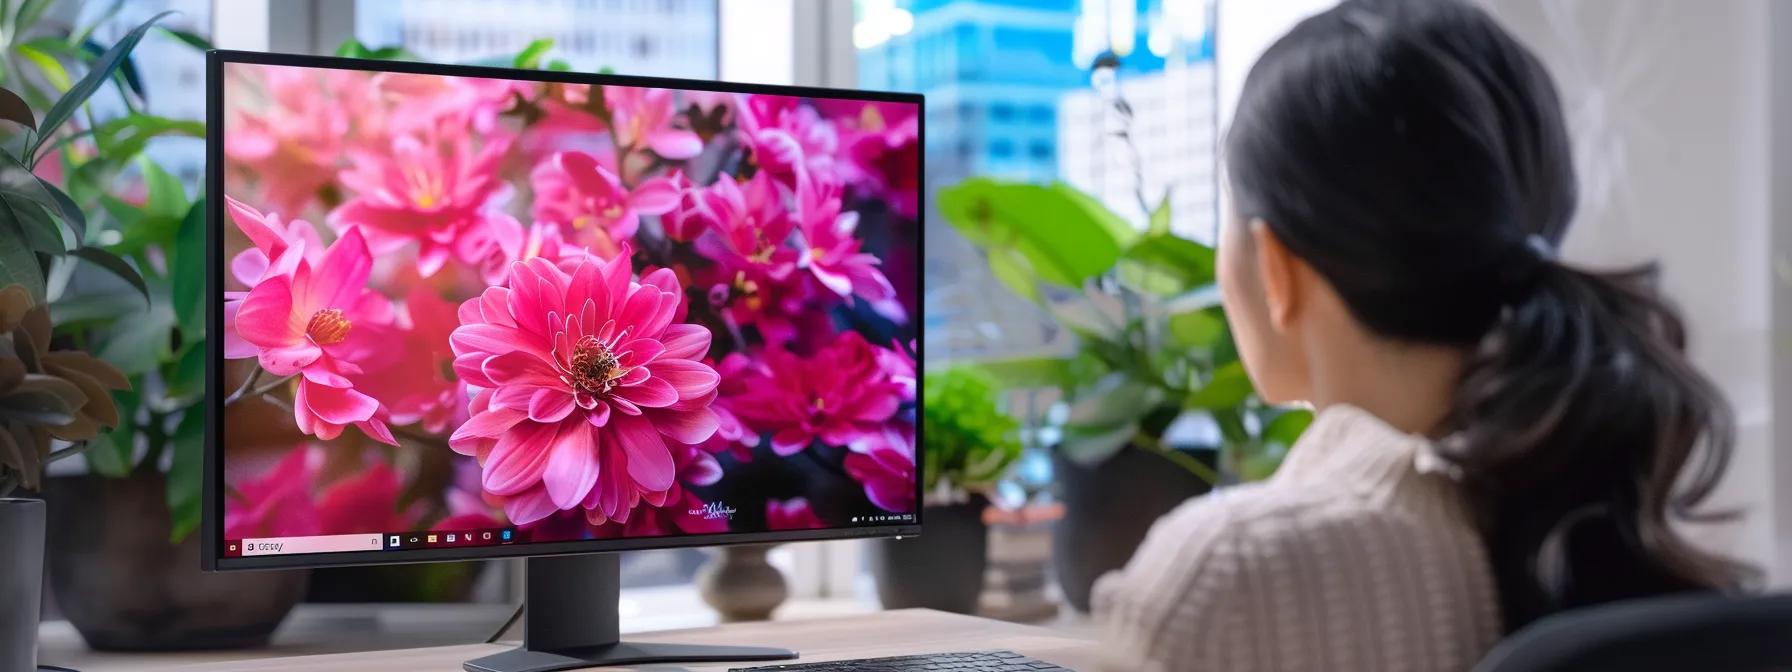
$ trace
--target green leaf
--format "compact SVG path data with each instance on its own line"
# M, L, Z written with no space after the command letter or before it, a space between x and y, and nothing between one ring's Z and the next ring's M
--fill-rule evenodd
M1023 256L1011 249L991 249L988 254L988 265L995 278L1001 282L1017 295L1035 304L1041 303L1043 299L1037 284Z
M139 390L143 388L143 377L133 377L131 390L111 392L119 412L120 425L109 432L101 434L93 439L85 456L89 467L101 475L112 478L120 478L128 475L135 460L136 415L141 401Z
M139 71L132 56L127 53L121 59L114 77L120 84L119 90L122 97L127 90L141 100L146 97L145 90L142 83ZM98 42L89 39L80 44L81 50L87 55L96 59L104 55L106 48ZM131 107L127 96L126 106Z
M546 69L550 71L563 72L567 72L572 70L571 64L566 60L559 58L555 58L548 61Z
M166 11L156 15L127 34L99 57L92 65L88 73L54 104L41 121L39 134L23 153L28 165L35 165L39 148L120 68L126 58L153 25L174 12Z
M414 55L402 46L388 46L377 49L371 51L367 57L378 60L418 60Z
M1253 386L1241 362L1235 361L1219 368L1202 388L1190 394L1185 403L1187 407L1213 410L1234 408L1243 403L1253 393Z
M16 421L28 425L43 425L54 426L67 424L73 420L75 409L70 406L68 401L58 394L45 390L13 390L8 393L6 405L0 405L0 420ZM52 379L65 386L72 384L60 379ZM27 374L27 380L34 374ZM82 398L76 394L77 401Z
M1097 381L1091 389L1079 392L1076 399L1071 403L1066 424L1094 428L1108 428L1135 421L1157 408L1163 401L1164 394L1162 389L1116 371Z
M1071 374L1071 360L1057 357L1031 356L974 361L961 366L979 370L1005 388L1014 389L1049 388L1068 388L1073 382Z
M1279 413L1265 425L1261 437L1262 441L1267 444L1278 444L1284 447L1291 447L1311 424L1314 416L1311 411L1304 409L1290 409Z
M986 250L1011 249L1024 257L1034 275L1041 281L1068 287L1080 287L1083 283L1111 269L1132 234L1123 221L1085 195L1063 185L1044 186L1021 183L1000 182L985 178L972 178L939 192L938 202L941 213L951 225L975 245Z
M1186 348L1211 348L1226 334L1226 324L1222 315L1215 309L1202 310L1183 312L1170 315L1167 320L1169 332L1177 344Z
M203 121L172 119L155 115L136 113L110 120L99 125L92 134L100 153L112 160L121 162L133 159L143 152L150 141L158 137L177 136L204 139L205 127Z
M137 163L148 190L144 208L146 214L151 217L179 221L186 217L191 207L180 180L145 157L139 157Z
M1159 204L1150 214L1147 232L1150 235L1169 235L1171 221L1170 192L1167 190Z
M31 249L36 252L52 256L65 254L67 246L55 224L43 210L35 204L12 194L0 194L0 216L16 223L24 234Z
M42 180L8 154L0 151L0 195L15 203L21 200L27 200L49 211L60 215L76 240L80 239L85 222L85 218L78 208L64 208L65 204L53 195ZM40 221L33 219L24 223L28 224ZM50 221L45 217L41 221L46 223ZM56 234L59 241L61 234Z
M334 56L352 58L372 58L372 52L363 44L358 40L354 38L349 38L342 43L334 52Z
M185 351L177 360L167 367L164 376L167 383L167 396L183 403L195 402L204 392L205 372L208 353L204 339L200 339L186 344Z
M207 253L206 242L206 201L202 197L191 206L181 224L170 253L171 294L170 299L180 327L188 339L196 339L205 335L205 298Z
M102 268L124 280L139 292L147 302L149 296L148 288L143 278L137 271L118 256L102 249L91 247L78 247L68 253Z
M0 119L12 121L35 131L37 124L29 105L16 93L0 86Z
M167 482L166 500L170 510L172 527L170 541L177 542L183 539L197 527L201 519L203 459L206 409L202 404L186 408L172 436L172 460Z
M1213 282L1215 278L1215 255L1213 249L1204 245L1168 234L1151 234L1140 239L1125 252L1120 262L1119 273L1122 282L1140 291L1160 296L1172 296L1184 293Z
M78 243L83 239L87 224L85 213L73 200L69 195L55 185L39 177L38 182L46 194L55 204L53 212L60 216L74 234Z
M68 91L74 85L71 78L63 64L50 54L30 44L17 44L14 49L19 55L34 64L44 77L44 81L51 85L58 94Z
M523 69L537 69L544 54L553 48L555 41L552 37L537 39L529 43L522 51L517 54L512 63L513 67Z
M197 34L187 31L165 27L157 29L169 36L201 52L208 51L215 47L205 38Z
M35 301L42 301L45 297L45 283L44 272L18 223L8 220L0 220L0 288L15 283L26 288Z

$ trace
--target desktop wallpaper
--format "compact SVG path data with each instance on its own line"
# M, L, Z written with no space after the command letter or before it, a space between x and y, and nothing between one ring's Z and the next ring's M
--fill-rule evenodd
M225 283L224 536L228 540L346 534L515 529L516 542L800 529L911 521L917 506L914 412L919 186L918 105L229 63L224 86Z

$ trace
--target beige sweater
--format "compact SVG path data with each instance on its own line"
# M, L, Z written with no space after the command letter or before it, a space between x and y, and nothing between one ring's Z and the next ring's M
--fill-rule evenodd
M1438 469L1425 439L1397 431L1366 411L1335 406L1321 413L1278 471L1265 483L1233 487L1190 501L1160 519L1125 569L1108 575L1096 584L1093 608L1103 623L1107 668L1115 670L1331 671L1424 672L1468 669L1495 642L1501 630L1496 593L1485 552L1458 487Z

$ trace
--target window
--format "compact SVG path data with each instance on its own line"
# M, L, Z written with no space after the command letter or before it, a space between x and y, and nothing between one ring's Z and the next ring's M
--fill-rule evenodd
M1011 105L1003 103L998 103L990 106L990 116L992 121L999 123L1007 123L1012 121L1016 115L1016 109Z
M447 62L465 62L513 54L532 40L553 36L557 42L547 57L562 59L575 70L594 71L607 67L625 74L711 79L718 76L718 0L682 0L589 2L582 0L535 0L523 11L501 11L500 3L469 3L462 0L356 0L354 9L355 37L370 47L403 46L427 60Z
M1007 159L1012 157L1014 153L1014 145L1012 141L1005 139L997 139L991 141L988 149L988 153L991 158L998 159Z
M1029 144L1028 154L1030 159L1037 161L1046 161L1054 158L1055 148L1052 143L1044 141L1035 141Z

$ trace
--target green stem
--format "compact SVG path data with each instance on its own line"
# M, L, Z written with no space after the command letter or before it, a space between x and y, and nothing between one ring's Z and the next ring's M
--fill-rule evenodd
M1141 448L1158 454L1173 463L1181 467L1212 486L1218 484L1220 479L1219 474L1213 469L1186 453L1164 446L1158 438L1141 433L1135 437L1134 444Z

